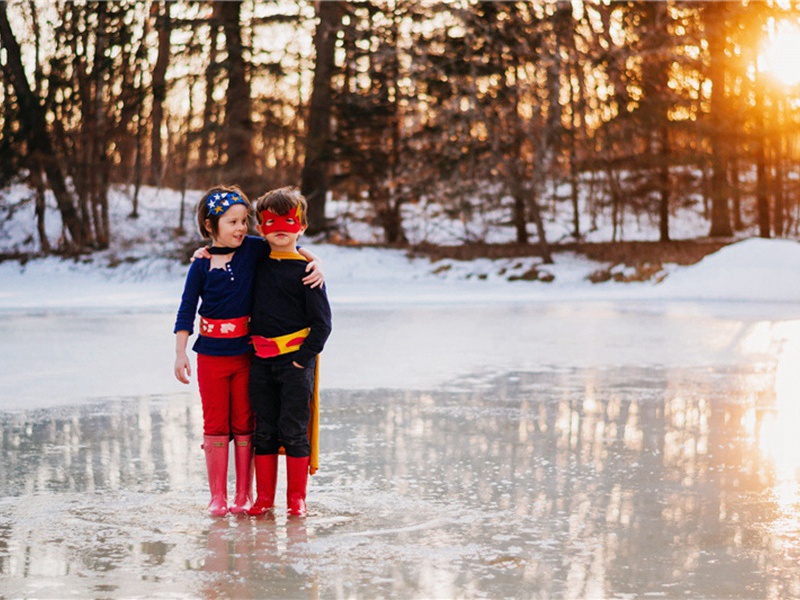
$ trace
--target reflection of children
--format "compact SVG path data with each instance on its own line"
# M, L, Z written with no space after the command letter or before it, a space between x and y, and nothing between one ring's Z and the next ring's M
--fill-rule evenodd
M306 492L309 469L315 469L315 464L310 465L311 445L308 434L311 411L310 406L315 390L317 356L322 350L331 330L331 312L324 286L314 289L301 284L300 279L305 267L305 259L297 253L297 240L307 227L306 201L296 188L281 188L270 192L259 199L256 206L261 232L270 246L270 256L256 267L255 296L251 324L252 338L255 349L250 378L250 397L256 421L254 440L257 500L247 514L260 515L273 508L276 488L279 449L283 448L286 455L288 515L303 517L306 513Z
M252 291L256 264L266 257L267 247L263 240L247 235L251 219L250 203L241 191L234 187L216 187L207 192L198 204L197 213L198 226L203 237L211 239L210 258L196 259L189 268L174 330L176 334L176 356L174 371L177 380L189 384L191 365L185 349L192 333L198 303L201 297L199 335L193 347L197 355L197 377L203 409L205 451L211 497L209 512L220 517L228 512L227 496L228 445L232 435L235 444L236 492L231 512L242 514L247 508L252 496L252 437L254 421L248 395L249 370L252 352L249 334L249 320L252 304ZM322 277L320 273L306 279L317 284Z

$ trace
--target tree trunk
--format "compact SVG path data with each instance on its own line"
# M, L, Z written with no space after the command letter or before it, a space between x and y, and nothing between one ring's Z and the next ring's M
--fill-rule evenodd
M202 169L206 167L211 163L210 150L213 139L218 139L213 127L216 114L216 104L214 98L214 91L216 86L217 56L218 19L213 14L209 22L210 34L210 44L208 61L205 71L205 99L202 120L203 125L200 137L199 156L199 164Z
M537 240L540 253L544 264L553 264L552 253L551 255L550 247L546 239L544 224L539 206L535 194L531 194L530 200L528 204L532 218L535 224L537 231Z
M105 105L107 82L107 67L106 55L109 44L106 21L108 6L104 3L98 3L95 11L98 17L98 23L95 41L95 51L93 64L94 82L94 135L90 142L94 147L92 154L96 162L90 165L90 176L93 180L91 200L93 232L96 247L100 249L108 248L110 235L108 213L108 194L110 161L108 155L108 122Z
M47 176L49 184L55 196L64 225L71 239L72 250L80 250L85 242L79 217L75 207L75 201L67 187L63 172L58 162L47 127L45 111L31 90L22 63L20 47L11 29L7 14L7 1L0 0L0 43L6 50L7 66L20 107L20 118L24 119L29 147L29 154L39 160Z
M774 166L774 176L772 180L772 193L774 200L774 232L776 236L780 237L784 236L786 216L784 185L784 145L785 137L782 132L784 126L785 104L782 98L777 98L778 108L776 116L778 121L774 140L772 157Z
M709 115L712 176L711 184L711 225L709 235L713 237L729 237L733 234L731 223L728 196L726 155L726 142L723 135L723 127L727 126L722 113L724 107L725 91L725 53L726 39L725 35L727 2L712 2L704 5L704 18L710 59L709 76L712 86Z
M572 232L573 238L577 241L582 238L580 225L579 182L579 175L577 161L577 136L581 126L581 119L578 113L578 106L574 99L576 92L572 75L569 79L570 83L570 99L569 103L570 109L569 152L569 162L570 196L572 211ZM579 86L579 93L583 93Z
M158 54L152 77L152 87L153 103L151 117L151 152L150 171L148 181L150 185L158 186L162 183L163 176L162 143L161 133L164 111L163 107L167 92L166 79L166 73L170 59L170 42L172 26L170 12L171 2L159 2L153 4L151 10L155 15L158 34Z
M525 198L521 191L522 190L515 190L513 197L514 202L513 219L516 235L516 242L522 244L526 244L529 242L527 228L527 215Z
M312 93L310 100L307 135L305 147L305 160L301 176L301 190L308 202L309 233L325 230L325 205L328 188L327 153L331 130L332 79L335 67L335 51L337 31L344 13L345 3L336 1L319 1L316 8L319 21L315 32L314 41L316 56Z
M133 176L134 182L134 190L131 213L129 214L129 218L137 219L139 217L138 204L138 200L143 178L143 169L142 164L143 160L144 112L144 105L140 97L137 115L137 119L135 143L135 149L134 172Z
M227 57L226 61L228 80L225 109L224 145L227 156L224 172L226 183L238 183L249 196L258 190L255 187L257 179L253 171L252 149L253 127L251 113L250 87L248 83L241 31L240 17L242 2L236 1L215 3L225 34Z
M37 232L39 236L41 252L48 255L51 251L51 247L47 236L45 224L46 217L45 186L41 176L41 171L38 165L31 170L32 177L32 181L34 185L36 206L35 211L37 227Z
M193 139L191 125L194 114L194 104L193 100L194 96L195 79L191 78L189 84L189 91L188 110L185 119L185 128L184 137L185 143L181 159L180 168L181 177L180 182L181 200L179 214L179 220L176 232L181 236L185 231L184 222L186 209L185 208L186 193L188 184L189 156L191 143Z
M756 200L759 230L759 237L766 238L771 238L771 225L769 201L767 159L767 141L765 117L765 105L763 93L758 91L759 86L757 81L756 90L756 109L758 116L758 129L755 133L756 155Z
M735 231L741 231L744 227L742 216L741 187L739 169L739 160L738 155L734 155L729 162L730 174L730 179L732 202L732 211L733 227Z
M659 224L660 242L666 242L670 241L669 228L669 207L671 191L669 171L670 150L669 137L669 131L666 121L666 115L664 115L664 121L660 130L659 143L659 171L658 175L659 183Z

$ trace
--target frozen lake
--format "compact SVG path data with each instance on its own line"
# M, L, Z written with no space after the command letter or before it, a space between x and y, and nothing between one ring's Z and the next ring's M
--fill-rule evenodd
M776 598L800 595L800 368L800 323L796 307L649 303L489 304L389 308L335 307L334 335L323 362L321 469L310 481L309 519L289 522L280 509L275 519L207 518L200 407L195 391L171 381L171 315L156 313L103 314L27 313L5 315L0 326L3 383L0 403L0 595L6 597L488 597L691 597Z

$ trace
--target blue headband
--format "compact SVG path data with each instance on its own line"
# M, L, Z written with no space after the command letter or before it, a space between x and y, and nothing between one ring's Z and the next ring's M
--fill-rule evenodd
M207 198L206 203L209 215L220 216L226 212L230 207L236 204L247 205L241 196L235 193L229 192L217 192Z

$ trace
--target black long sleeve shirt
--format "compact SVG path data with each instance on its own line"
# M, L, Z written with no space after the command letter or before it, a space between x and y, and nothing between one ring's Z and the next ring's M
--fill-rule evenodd
M289 334L308 327L311 331L299 349L293 353L293 359L300 365L307 366L311 359L322 351L332 328L331 310L324 285L313 289L302 282L307 264L304 260L294 259L278 259L269 257L259 262L256 268L254 287L254 299L250 327L251 334L270 338Z

